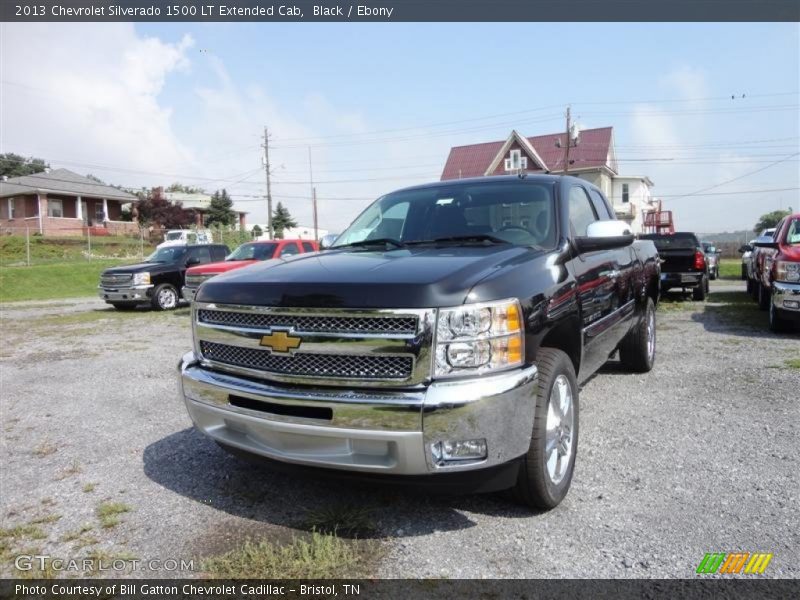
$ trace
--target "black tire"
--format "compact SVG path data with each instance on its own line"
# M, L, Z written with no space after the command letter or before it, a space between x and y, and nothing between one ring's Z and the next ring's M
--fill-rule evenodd
M539 378L537 387L535 413L529 450L523 457L517 481L511 493L515 500L533 509L552 509L564 499L572 481L578 445L579 423L579 393L574 366L567 354L557 349L544 347L539 350L538 357ZM551 400L561 403L553 393L558 381L560 392L567 385L571 398L564 412L571 413L571 429L561 422L551 431L558 439L549 454L555 453L554 465L556 478L548 471L546 445L548 440L547 429ZM561 457L567 455L567 464L559 470ZM566 444L570 450L568 454L560 453Z
M757 300L759 309L765 311L769 309L771 301L771 298L769 289L759 282L755 285L757 285L758 289L757 294Z
M781 333L789 331L791 327L790 322L782 318L774 305L774 302L770 301L769 310L769 327L772 332Z
M113 307L117 310L124 311L130 311L135 309L137 305L136 303L111 303Z
M652 299L648 297L644 315L641 320L623 339L619 347L620 360L625 370L641 373L649 372L653 368L656 348L656 339L655 306Z
M706 298L708 287L708 279L704 275L701 281L692 291L692 299L695 301L704 301Z
M711 270L709 276L710 280L716 280L718 276L717 269L715 268Z
M177 308L179 303L180 297L175 287L170 284L160 284L154 288L151 301L152 307L156 310L171 310Z
M752 297L753 293L753 281L748 278L746 278L746 293Z
M747 275L747 269L746 265L742 264L741 267L741 279L749 282L749 279Z

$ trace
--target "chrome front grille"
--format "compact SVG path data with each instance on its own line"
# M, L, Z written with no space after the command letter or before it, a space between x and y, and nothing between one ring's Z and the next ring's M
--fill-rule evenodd
M409 356L383 356L300 353L289 356L274 354L269 351L201 341L200 346L202 355L206 358L220 363L283 374L324 378L371 379L406 379L411 375L413 367L413 358Z
M385 334L412 335L417 331L418 318L414 316L353 317L326 315L311 315L237 312L213 310L199 310L198 315L199 322L227 326L269 330L273 328L281 328L292 329L297 332L319 333L366 334Z
M356 386L410 386L423 384L430 376L432 338L436 312L432 309L344 309L271 307L228 305L200 302L193 305L193 323L196 352L203 363L212 368L274 381ZM285 343L273 347L275 340Z
M101 285L106 286L113 287L125 284L129 284L132 280L132 273L115 273L105 274L105 273L101 275Z

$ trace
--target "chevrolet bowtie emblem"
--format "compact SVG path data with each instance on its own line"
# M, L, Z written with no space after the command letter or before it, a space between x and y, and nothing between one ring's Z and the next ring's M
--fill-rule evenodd
M295 337L289 336L285 331L276 331L276 332L263 336L260 341L261 346L269 347L273 352L280 353L288 353L290 349L296 349L301 345L302 339L299 337Z

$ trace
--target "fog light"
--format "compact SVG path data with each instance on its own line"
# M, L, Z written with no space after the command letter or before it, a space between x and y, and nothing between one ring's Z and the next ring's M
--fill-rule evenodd
M787 308L793 309L797 309L800 308L800 301L790 300L784 300L783 302L783 306Z
M488 456L486 439L478 439L476 440L464 440L454 441L448 440L436 442L431 445L431 450L432 456L436 464L439 465L452 461L466 461L483 460Z

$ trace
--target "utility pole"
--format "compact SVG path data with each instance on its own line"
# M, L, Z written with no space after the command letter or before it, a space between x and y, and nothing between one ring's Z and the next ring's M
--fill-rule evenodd
M311 146L308 147L309 167L309 173L311 189L312 209L313 216L314 238L316 242L318 240L317 204L316 189L313 183L313 170L312 163Z
M566 112L566 143L565 147L564 170L564 174L567 174L569 169L569 152L571 144L571 108L572 107L568 106Z
M264 151L263 160L265 169L266 185L267 213L267 229L268 239L273 239L272 212L272 205L270 171L271 169L269 159L269 134L266 125L264 128L264 142L263 146Z

